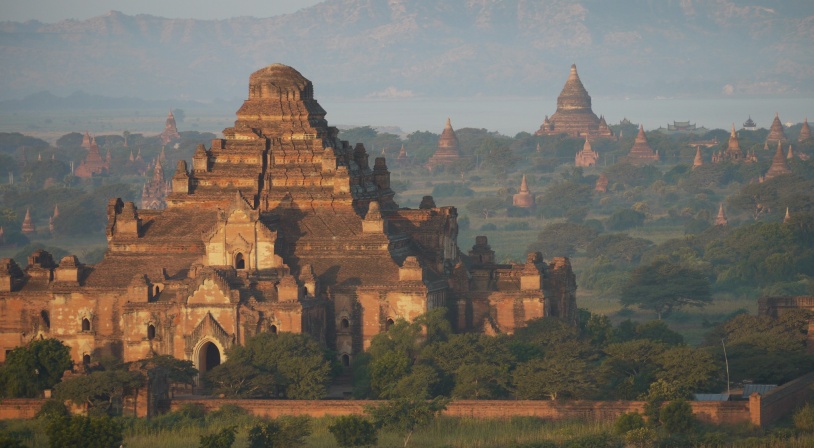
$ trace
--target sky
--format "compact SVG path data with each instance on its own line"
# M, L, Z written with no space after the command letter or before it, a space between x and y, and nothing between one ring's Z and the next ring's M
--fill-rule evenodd
M296 12L298 10L318 3L322 0L237 0L223 1L201 0L0 0L0 21L12 21L23 22L29 20L36 20L46 23L52 23L67 19L81 20L103 15L112 10L119 11L128 15L147 14L169 18L224 19L242 16L267 17Z

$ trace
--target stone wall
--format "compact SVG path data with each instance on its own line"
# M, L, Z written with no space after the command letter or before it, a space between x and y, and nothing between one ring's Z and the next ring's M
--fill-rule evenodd
M751 420L755 425L764 426L773 423L797 408L802 406L810 399L814 396L814 371L771 390L763 396L756 393L752 394L749 400L750 406Z

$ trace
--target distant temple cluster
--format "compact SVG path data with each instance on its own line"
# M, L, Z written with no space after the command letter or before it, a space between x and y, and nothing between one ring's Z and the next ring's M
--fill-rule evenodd
M199 144L190 162L179 160L166 188L161 158L157 161L151 183L142 194L142 208L114 197L108 202L106 233L108 245L103 261L93 266L83 265L73 254L56 261L46 250L33 251L24 270L12 258L0 261L0 363L9 351L39 337L57 337L70 347L73 361L88 364L108 355L127 362L160 353L191 361L203 373L227 360L228 349L259 333L290 332L307 333L336 351L338 360L346 366L399 318L410 320L439 307L449 307L452 323L458 331L510 334L530 319L551 315L575 323L577 314L575 277L567 257L544 261L539 253L530 253L522 263L499 263L486 237L477 236L471 250L459 250L456 207L437 207L432 197L425 197L418 209L399 208L390 185L390 173L384 156L371 161L365 146L338 140L338 130L325 120L326 113L316 100L312 83L291 67L275 64L254 72L249 79L248 97L237 112L237 120L207 147ZM451 156L457 153L457 141L449 121L438 147ZM518 206L534 203L524 179L516 200ZM163 201L156 198L163 188Z
M89 151L85 158L75 170L74 175L81 178L89 178L95 175L107 174L110 168L111 156L109 149L105 159L102 158L98 145L95 138L90 136L88 132L85 132L81 146Z

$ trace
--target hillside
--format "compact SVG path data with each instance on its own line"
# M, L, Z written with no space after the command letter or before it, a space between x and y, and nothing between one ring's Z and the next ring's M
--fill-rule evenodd
M809 47L814 38L814 4L803 0L632 0L623 7L600 0L558 0L542 2L527 0L449 0L442 2L347 0L328 0L295 13L267 18L244 17L220 20L169 19L147 15L130 16L116 12L82 21L67 20L55 24L0 22L0 99L18 98L44 89L62 95L81 90L95 94L156 99L207 99L244 97L244 80L251 71L276 61L296 67L319 86L322 96L393 96L556 95L571 63L576 61L582 73L590 73L592 95L645 96L719 95L728 84L734 94L814 94L814 54Z

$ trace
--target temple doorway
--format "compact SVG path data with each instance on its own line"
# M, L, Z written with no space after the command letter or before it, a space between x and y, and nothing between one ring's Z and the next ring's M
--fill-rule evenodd
M235 269L236 269L240 270L245 269L245 262L244 257L242 253L237 253L235 257Z
M213 342L206 342L199 348L198 363L198 369L200 373L204 373L221 364L221 354L219 349Z

